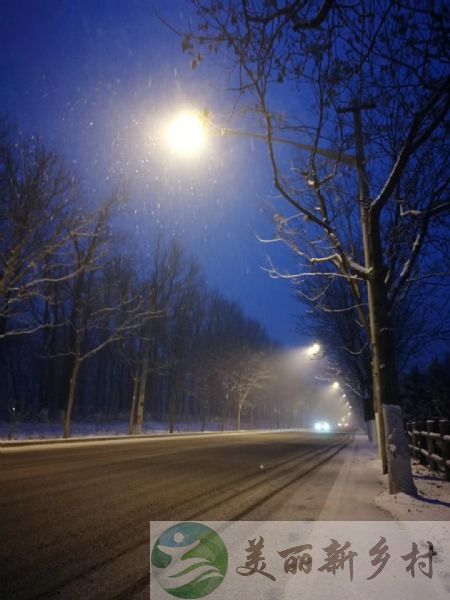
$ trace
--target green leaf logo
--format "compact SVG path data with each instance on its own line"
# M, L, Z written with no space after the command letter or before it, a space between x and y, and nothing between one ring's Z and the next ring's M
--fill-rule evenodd
M151 556L152 574L164 590L175 597L185 599L194 599L201 598L210 594L221 584L226 574L228 566L228 554L225 546L219 535L209 527L199 523L186 522L170 527L160 536L153 547Z

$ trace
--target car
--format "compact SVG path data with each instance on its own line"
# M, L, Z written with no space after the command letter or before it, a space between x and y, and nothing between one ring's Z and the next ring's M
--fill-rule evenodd
M314 430L318 432L329 432L331 428L329 423L325 421L319 421L314 423Z

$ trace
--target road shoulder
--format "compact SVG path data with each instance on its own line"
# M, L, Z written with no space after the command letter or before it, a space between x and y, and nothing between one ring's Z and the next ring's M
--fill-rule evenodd
M332 521L345 520L365 521L382 520L391 520L395 517L382 507L378 506L374 499L383 492L384 484L377 475L376 469L378 463L376 446L363 435L356 435L354 441L342 451L340 466L334 483L329 492L319 519Z

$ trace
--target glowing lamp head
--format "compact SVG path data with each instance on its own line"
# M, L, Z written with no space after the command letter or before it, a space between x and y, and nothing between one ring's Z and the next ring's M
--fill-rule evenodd
M315 356L320 352L321 348L320 344L316 343L313 344L313 345L309 347L306 351L306 355L310 357L314 357Z
M196 156L205 148L207 139L205 124L200 113L193 111L183 111L172 120L166 128L165 137L169 149L174 153L186 158L191 158Z
M333 389L337 389L339 388L339 384L336 380L332 385Z

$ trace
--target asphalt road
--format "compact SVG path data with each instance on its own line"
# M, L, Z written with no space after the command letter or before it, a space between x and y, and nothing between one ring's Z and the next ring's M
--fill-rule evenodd
M283 433L229 434L82 444L3 451L0 457L0 599L43 598L85 599L96 598L148 598L149 520L262 520L266 519L305 520L318 518L329 487L333 486L333 463L339 461L339 452L350 440L344 435L318 435L296 432ZM289 509L284 501L289 496Z

